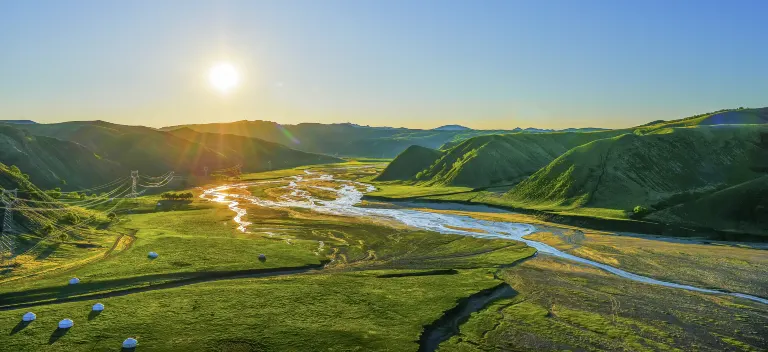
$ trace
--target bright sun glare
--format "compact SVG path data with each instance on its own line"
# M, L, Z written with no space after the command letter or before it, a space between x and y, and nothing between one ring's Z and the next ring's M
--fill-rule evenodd
M231 63L223 62L215 65L209 70L209 82L214 88L222 93L226 93L232 90L239 83L240 77L235 67Z

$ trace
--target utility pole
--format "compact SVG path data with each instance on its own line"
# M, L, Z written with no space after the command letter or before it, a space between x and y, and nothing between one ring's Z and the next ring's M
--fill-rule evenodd
M272 169L272 163L270 159L268 162L268 167L271 172Z
M203 166L205 167L203 168L205 177L209 176L208 175L208 172L209 170L207 166Z
M136 191L137 181L139 176L138 171L138 170L134 171L131 171L132 185L131 199L132 198L136 198L137 193Z
M11 235L11 223L13 220L12 215L13 207L15 204L17 197L17 189L12 190L2 190L2 194L0 197L4 206L4 212L2 229L2 233L0 236L0 258L4 263L6 252L8 253L8 258L13 257L13 250L15 246L14 239Z

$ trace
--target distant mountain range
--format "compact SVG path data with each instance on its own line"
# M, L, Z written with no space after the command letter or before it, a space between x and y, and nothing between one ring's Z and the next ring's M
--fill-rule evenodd
M4 123L7 124L21 124L25 125L26 124L37 124L37 122L30 120L0 120L0 124Z
M464 131L471 130L471 128L459 125L445 125L433 129L433 130L438 131Z
M430 130L387 127L371 127L348 123L332 124L303 123L295 125L282 125L275 122L258 120L252 121L243 120L237 122L171 126L160 129L167 131L184 128L200 132L237 135L256 138L283 144L302 151L349 157L393 158L410 146L415 145L435 149L444 149L469 138L478 136L514 133L540 133L553 131L532 128L508 130L476 130L460 125L446 125ZM567 129L571 131L592 131L604 129L588 128L586 129Z
M339 162L343 160L331 156L302 152L283 145L248 137L202 134L186 129L172 133L141 126L128 126L97 121L29 125L0 124L0 163L10 166L15 165L38 186L48 189L58 187L65 190L85 188L110 181L128 175L131 170L139 170L142 175L160 175L172 170L181 175L203 175L206 167L212 172L242 164L242 171L249 172L286 168L311 164Z

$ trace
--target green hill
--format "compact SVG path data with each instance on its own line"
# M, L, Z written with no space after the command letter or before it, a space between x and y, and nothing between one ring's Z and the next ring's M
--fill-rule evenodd
M408 163L397 160L409 156L405 153L393 161L389 174L401 176L400 180L412 181L425 185L460 186L477 188L493 185L515 183L531 174L571 148L598 139L613 136L621 132L610 131L584 133L574 132L548 133L520 133L474 137L458 144L443 152L439 159L431 163L420 171L406 170ZM399 171L391 170L395 168L404 169ZM396 179L389 176L390 180Z
M253 172L282 168L290 168L305 165L343 162L343 159L320 154L308 153L289 148L281 144L240 136L223 134L201 133L185 128L171 131L172 134L204 146L224 156L228 159L243 165L242 171Z
M726 109L715 112L696 115L681 119L669 121L658 120L642 126L638 126L637 130L641 132L649 132L662 128L704 126L717 125L742 124L768 124L768 107L763 108L737 109Z
M651 213L646 219L664 223L672 223L690 226L703 226L727 231L744 233L765 234L768 229L768 173L766 175L734 186L712 192L688 201Z
M16 167L0 163L0 189L7 190L16 190L17 194L13 204L12 221L9 225L16 247L15 254L38 242L41 238L51 235L66 236L80 224L94 224L107 220L104 214L87 210L77 206L69 206L53 198L29 181L29 177ZM100 198L93 198L85 201L76 200L74 204L83 205L89 205L101 202ZM0 217L0 227L4 220Z
M412 145L396 157L374 180L378 181L406 180L415 178L418 173L429 166L443 155L440 151L420 146Z
M32 138L42 139L54 143L73 145L88 152L92 157L109 163L114 168L108 173L103 173L97 168L81 168L74 170L71 179L79 179L79 185L91 185L99 183L84 178L90 175L95 178L111 180L119 176L127 175L132 170L138 170L145 175L160 175L172 170L179 174L202 174L205 167L212 171L242 164L245 171L287 168L303 165L341 161L336 158L294 150L284 146L252 138L197 133L188 129L183 129L173 133L140 126L128 126L97 121L29 125L24 128ZM66 162L75 166L73 160L65 158Z
M764 142L768 135L768 126L752 125L704 126L693 128L665 128L645 135L626 134L612 138L599 140L574 148L556 159L508 192L505 196L509 201L531 207L557 209L573 209L581 207L631 210L638 205L650 208L657 204L667 202L688 193L706 193L721 187L738 184L762 176L761 169L768 158L768 146Z
M123 175L119 164L102 157L80 144L49 137L32 135L13 126L5 125L0 125L0 162L10 165L15 165L29 175L31 180L39 186L48 189L59 187L66 189L84 188L96 184L102 184Z
M671 121L658 120L635 128L586 132L521 132L508 134L476 136L459 142L448 142L440 149L443 153L439 159L417 171L406 161L400 162L398 158L415 159L404 152L394 160L385 177L379 180L397 180L427 186L460 186L477 188L498 185L512 185L521 181L573 148L601 139L614 137L624 134L652 134L674 127L717 126L748 124L768 124L768 107L757 109L733 109L698 115Z

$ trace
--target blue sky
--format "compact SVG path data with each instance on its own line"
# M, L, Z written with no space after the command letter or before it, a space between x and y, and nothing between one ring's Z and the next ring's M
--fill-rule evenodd
M32 119L42 122L100 119L122 123L158 126L192 123L262 119L287 123L310 122L346 122L428 128L452 122L477 128L548 127L623 127L731 107L760 107L768 105L768 21L768 1L481 1L362 0L198 1L16 1L0 0L0 119ZM241 73L241 85L229 95L217 94L206 81L206 70L221 60L233 63Z

